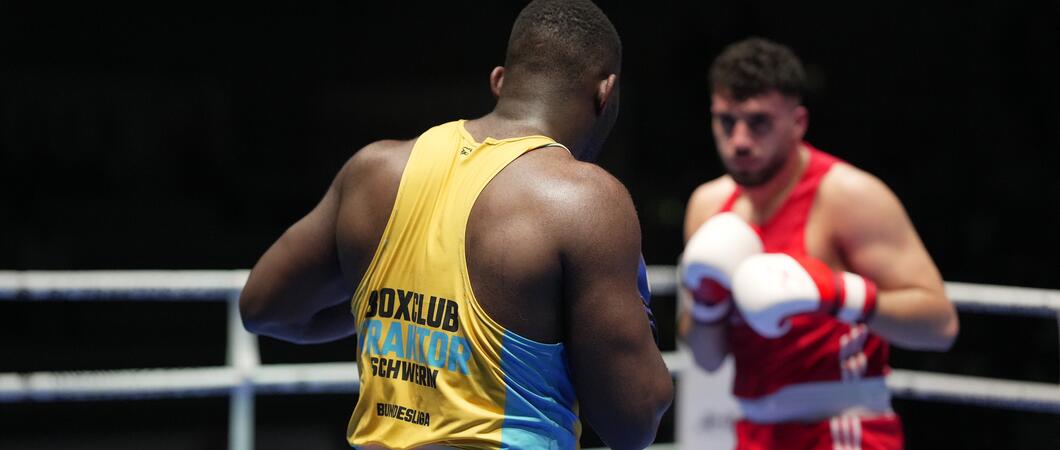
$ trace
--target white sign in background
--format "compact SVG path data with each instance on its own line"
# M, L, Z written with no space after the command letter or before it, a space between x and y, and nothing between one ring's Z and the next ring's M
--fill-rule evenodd
M694 363L689 365L688 369L682 372L677 384L677 409L675 419L676 441L680 450L732 450L735 446L734 423L740 416L738 404L731 393L734 365L730 355L718 370L712 373L704 370Z

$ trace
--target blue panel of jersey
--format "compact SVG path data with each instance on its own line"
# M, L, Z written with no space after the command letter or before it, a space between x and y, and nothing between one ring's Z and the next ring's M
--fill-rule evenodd
M501 432L502 449L570 449L576 446L574 428L577 417L573 411L576 398L569 376L565 351L562 344L544 344L532 341L506 330L503 339L501 363L506 389L505 417Z

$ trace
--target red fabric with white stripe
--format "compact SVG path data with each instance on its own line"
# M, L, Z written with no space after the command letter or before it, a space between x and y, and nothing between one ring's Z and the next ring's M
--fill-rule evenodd
M755 424L744 420L738 421L736 425L737 443L736 450L765 450L788 449L813 450L893 450L903 448L903 438L900 421L897 416L890 415L885 417L869 418L859 418L855 416L842 416L822 421L810 423L787 423L767 425Z
M837 381L884 375L890 371L887 363L889 351L887 343L869 332L864 325L849 325L822 314L805 314L791 317L791 330L780 338L770 339L759 336L736 313L731 316L728 337L728 347L735 360L735 378L733 392L738 398L755 399L774 393L780 388L806 382ZM810 158L806 170L776 214L759 227L765 251L785 253L793 255L807 255L805 243L805 228L821 179L839 159L805 144L810 150ZM738 187L718 213L729 211L741 192Z

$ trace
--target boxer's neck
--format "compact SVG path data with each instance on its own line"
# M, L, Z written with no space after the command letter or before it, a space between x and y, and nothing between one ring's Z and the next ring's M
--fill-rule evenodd
M543 135L567 146L574 152L588 134L596 118L592 111L577 102L539 101L522 101L514 99L501 99L493 111L485 116L466 122L465 126L475 139L481 140L487 137L498 139L531 135Z
M802 176L808 164L809 158L809 151L803 144L799 143L792 156L786 161L781 169L772 179L761 185L753 187L741 187L746 197L752 204L754 221L761 224L770 217L783 202Z

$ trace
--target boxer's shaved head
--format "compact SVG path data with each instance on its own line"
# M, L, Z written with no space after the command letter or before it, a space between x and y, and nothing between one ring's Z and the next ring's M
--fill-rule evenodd
M576 86L588 79L599 79L619 72L622 51L620 39L614 26L602 11L589 0L535 0L525 7L516 19L509 40L505 64L509 83L528 75L549 77L561 86Z

